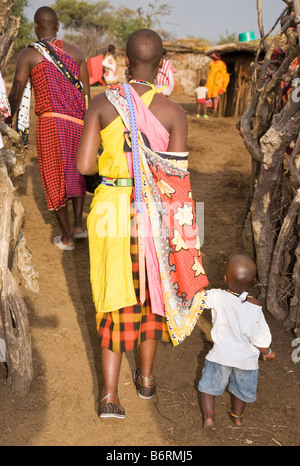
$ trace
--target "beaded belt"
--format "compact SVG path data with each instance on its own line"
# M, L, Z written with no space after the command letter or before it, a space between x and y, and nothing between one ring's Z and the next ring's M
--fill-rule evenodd
M132 178L111 178L103 176L102 175L101 183L107 186L120 187L133 187L134 185L134 179Z

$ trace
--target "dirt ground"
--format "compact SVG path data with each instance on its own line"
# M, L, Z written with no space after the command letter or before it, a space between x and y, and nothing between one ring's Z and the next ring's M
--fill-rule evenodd
M32 130L25 175L18 179L16 185L27 214L23 232L33 255L33 261L39 273L40 292L36 295L23 288L24 297L29 310L35 377L26 398L16 398L0 373L0 446L188 446L294 446L299 444L299 384L300 364L292 361L293 335L285 330L269 313L265 314L273 335L273 346L278 356L274 362L261 362L257 402L247 405L243 428L234 428L229 418L230 398L227 392L216 400L216 432L203 431L197 389L197 385L204 363L204 358L210 347L210 316L208 311L201 316L191 336L177 348L159 344L154 373L157 380L157 395L150 401L138 399L132 380L132 373L136 365L136 354L125 354L122 364L119 391L122 403L126 410L126 420L107 419L101 421L97 414L101 389L100 352L98 345L89 278L88 240L77 241L75 252L63 252L52 245L53 237L60 233L55 218L47 209L36 157L35 134ZM223 118L197 119L194 114L195 106L188 97L176 96L188 113L189 131L190 168L194 201L204 202L204 242L202 248L205 268L212 287L222 287L225 262L231 255L242 252L241 236L250 176L250 158L236 129L237 118ZM84 218L88 216L91 198L88 194L85 205ZM34 128L36 119L32 112L31 121Z

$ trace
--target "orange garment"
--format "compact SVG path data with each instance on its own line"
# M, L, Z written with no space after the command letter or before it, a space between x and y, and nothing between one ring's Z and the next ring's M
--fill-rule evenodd
M227 68L225 63L221 60L212 60L210 64L209 71L207 79L206 86L208 89L207 98L215 98L222 94L226 91L230 78L227 72Z

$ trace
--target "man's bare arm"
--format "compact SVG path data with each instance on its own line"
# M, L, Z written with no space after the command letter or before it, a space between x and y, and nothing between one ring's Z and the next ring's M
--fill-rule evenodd
M25 49L20 52L17 61L16 68L12 86L11 90L9 94L8 98L11 108L11 117L9 117L4 120L6 124L11 124L14 117L19 107L24 89L29 77L30 71L30 61L31 49Z
M82 83L83 87L82 93L86 103L87 108L89 104L91 99L90 92L89 76L87 64L85 57L82 61L80 68L80 79Z

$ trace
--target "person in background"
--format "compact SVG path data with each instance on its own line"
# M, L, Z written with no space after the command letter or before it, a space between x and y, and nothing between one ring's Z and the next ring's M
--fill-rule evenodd
M40 171L45 191L48 209L55 212L62 234L54 238L54 245L63 250L74 250L74 239L87 237L87 232L84 228L82 218L86 187L84 176L80 175L76 168L76 160L83 123L86 111L86 103L90 98L89 78L86 60L81 50L57 38L59 27L57 16L54 10L45 6L37 10L34 17L35 32L40 42L35 42L21 51L18 57L15 74L9 98L11 109L11 116L5 119L5 123L12 125L12 119L17 113L17 124L25 129L23 134L28 132L28 122L22 120L25 114L29 115L30 103L30 82L34 91L36 104L35 111L38 117L37 124L37 152ZM71 198L74 215L74 227L70 226L67 203Z
M200 112L203 113L204 118L207 119L209 118L207 114L206 103L206 97L208 89L205 85L205 80L201 79L199 83L199 85L195 90L197 101L197 118L200 118Z
M176 73L176 70L168 59L166 57L167 51L164 47L163 52L163 62L162 66L159 70L155 82L156 89L162 89L161 94L166 97L169 97L173 91L175 83L174 80L174 73Z
M230 79L225 62L221 60L219 52L215 51L212 55L212 61L210 62L208 75L206 85L208 89L207 94L207 99L212 99L213 103L213 116L217 118L218 112L218 107L220 98L226 91Z
M260 303L248 294L255 284L256 276L256 267L254 263L249 257L242 255L236 255L231 258L227 264L224 280L228 290L218 289L207 290L208 296L205 307L212 310L212 329L211 334L214 345L205 358L205 366L197 388L201 393L201 403L204 420L203 427L215 429L215 396L221 396L227 386L232 398L232 409L230 415L236 427L241 427L246 403L255 402L258 379L258 360L261 353L264 360L271 360L275 358L275 352L270 349L271 335L269 327L265 320Z
M108 51L104 58L102 62L102 64L104 68L104 78L106 86L108 86L116 84L120 82L120 80L117 71L117 64L114 56L116 51L115 46L112 44L108 46Z

